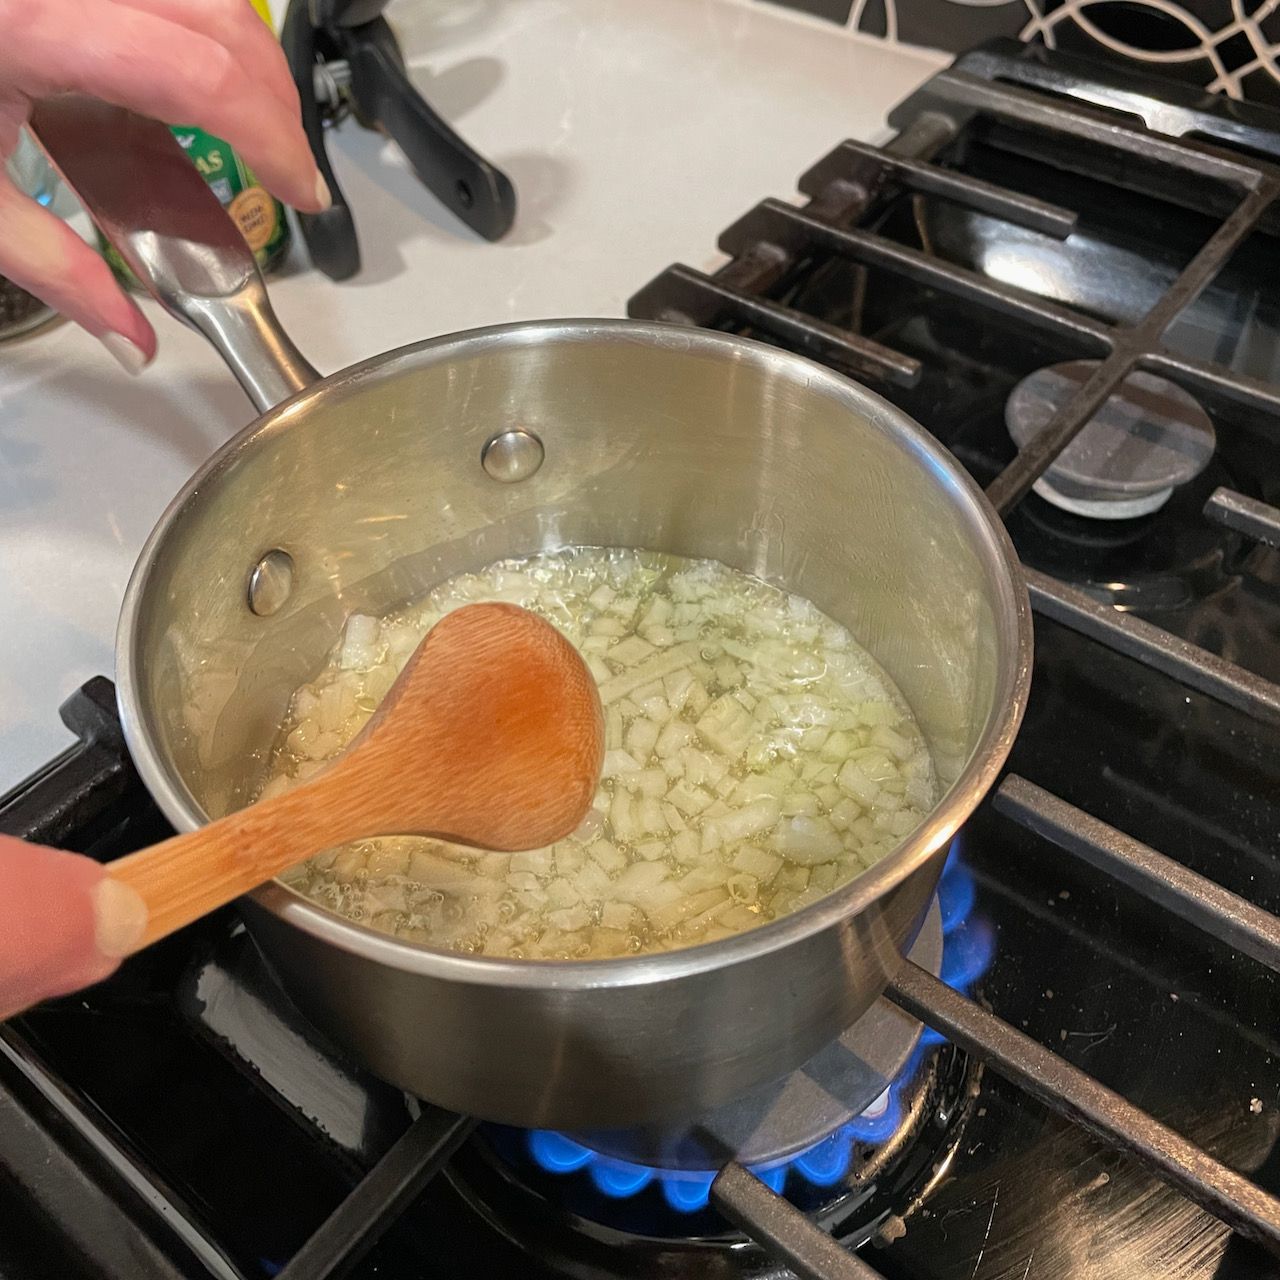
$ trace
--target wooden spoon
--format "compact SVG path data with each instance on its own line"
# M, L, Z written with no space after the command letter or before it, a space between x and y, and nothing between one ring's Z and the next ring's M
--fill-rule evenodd
M603 756L603 721L595 682L576 651L551 625L521 608L504 604L476 604L448 614L424 639L372 718L342 756L292 790L109 864L109 879L138 893L148 913L140 935L121 939L115 954L133 952L206 914L319 851L360 837L415 834L497 850L537 849L571 833L585 817L595 793Z

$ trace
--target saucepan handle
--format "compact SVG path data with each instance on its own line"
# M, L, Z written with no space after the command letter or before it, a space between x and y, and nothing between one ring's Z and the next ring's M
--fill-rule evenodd
M170 313L205 336L215 347L260 412L268 409L316 381L320 376L294 345L275 317L258 266L240 231L186 155L165 124L81 95L61 95L35 103L30 127L51 160L137 278Z

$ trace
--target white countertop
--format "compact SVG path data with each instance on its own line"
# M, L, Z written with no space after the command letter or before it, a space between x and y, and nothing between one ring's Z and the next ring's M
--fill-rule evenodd
M356 215L365 263L360 277L338 286L313 271L295 272L271 285L277 313L300 347L323 372L429 335L488 323L553 316L623 315L627 298L672 261L714 267L718 232L767 195L792 198L799 174L845 137L882 141L887 110L946 60L945 55L898 49L753 0L398 0L388 11L416 80L434 107L511 176L519 196L518 220L506 239L492 246L459 227L409 174L392 146L350 125L341 132L334 166ZM113 670L113 635L120 601L139 548L168 500L209 453L252 417L248 403L210 348L150 307L161 340L158 361L136 381L128 378L90 338L67 324L0 350L0 792L69 744L56 708L87 677Z

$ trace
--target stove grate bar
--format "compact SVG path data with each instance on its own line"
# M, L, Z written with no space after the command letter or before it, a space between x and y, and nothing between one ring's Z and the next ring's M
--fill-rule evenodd
M1269 163L1239 157L1212 146L1178 139L1118 120L1114 112L1077 102L1068 103L1004 83L996 83L953 69L940 72L890 113L889 122L894 128L928 110L950 117L957 128L977 115L1008 124L1026 126L1140 160L1148 166L1158 166L1247 191L1256 189L1276 171Z
M34 1046L16 1024L1 1024L0 1029L0 1060L12 1067L41 1098L67 1132L73 1134L150 1214L204 1272L217 1280L239 1280L242 1274L215 1239L209 1236L186 1201L131 1150L110 1121L91 1104L75 1096L42 1062ZM58 1189L51 1183L44 1189L51 1194Z
M1280 549L1280 509L1250 498L1224 487L1218 487L1205 504L1204 513L1209 519L1242 533L1273 548Z
M880 1274L814 1224L808 1217L739 1164L732 1162L724 1167L712 1183L710 1194L713 1206L787 1267L801 1280L881 1280Z
M1268 178L1252 189L1203 246L1137 326L1112 329L1113 353L1056 413L1044 430L987 486L986 495L1001 515L1013 508L1084 427L1142 357L1157 347L1163 334L1183 310L1194 302L1238 247L1248 238L1280 192L1280 181Z
M1034 610L1045 616L1213 698L1268 723L1280 724L1280 686L1196 645L1131 614L1121 612L1035 569L1023 568Z
M993 799L996 810L1096 869L1131 887L1205 932L1280 973L1280 919L1270 913L1023 778L1010 774L999 786Z
M978 304L993 311L1028 324L1049 335L1077 343L1085 355L1104 355L1113 347L1115 331L1111 326L970 270L866 230L837 228L808 212L773 198L763 201L720 236L719 245L724 252L742 257L763 244L796 261L817 248L869 266L891 270L914 282Z
M897 1005L943 1034L1054 1111L1075 1122L1106 1143L1125 1152L1235 1230L1274 1249L1280 1249L1280 1201L1059 1056L952 989L910 961L906 960L886 992Z
M1230 371L1224 367L1161 349L1144 354L1138 362L1140 368L1180 383L1189 391L1225 400L1244 407L1257 409L1271 415L1280 414L1280 385Z
M192 1280L197 1274L215 1280L244 1280L241 1271L191 1223L179 1203L165 1195L83 1110L74 1105L52 1077L29 1054L11 1026L0 1032L0 1063L13 1068L67 1126L119 1179L122 1187L110 1186L100 1172L82 1161L53 1126L4 1079L0 1079L0 1167L3 1171L5 1227L16 1218L19 1204L27 1200L48 1225L49 1236L100 1280L134 1280L143 1273L151 1280ZM138 1205L152 1211L151 1220L172 1238L172 1247L165 1247L147 1231L130 1202L135 1197Z
M424 1105L423 1112L277 1275L277 1280L334 1280L345 1275L364 1257L441 1168L474 1128L475 1120Z
M839 365L877 379L906 387L914 386L922 374L921 362L866 338L770 300L746 292L689 267L678 264L666 270L637 297L637 301L652 291L657 300L650 315L657 320L713 328L727 309L737 323L758 327L788 346L819 361Z
M805 173L798 184L800 192L821 201L835 183L852 184L859 189L858 205L865 206L886 179L914 193L939 197L1037 232L1064 240L1076 227L1078 215L1070 210L976 178L959 171L942 168L916 159L891 154L871 145L848 139Z
M1067 94L1083 104L1131 115L1137 112L1149 129L1174 138L1189 136L1270 156L1273 161L1280 161L1280 148L1274 128L1265 116L1269 109L1239 102L1232 103L1230 116L1213 109L1220 99L1198 87L1164 79L1155 84L1148 80L1149 92L1135 86L1133 72L1126 67L1114 78L1096 63L1090 64L1088 76L1061 73L1023 55L1024 46L1013 40L991 41L959 57L953 65L958 70L977 75L980 79L1010 82L1058 95Z

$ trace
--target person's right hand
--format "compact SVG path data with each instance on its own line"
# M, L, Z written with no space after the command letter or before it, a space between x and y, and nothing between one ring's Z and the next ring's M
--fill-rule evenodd
M68 90L86 94L172 124L195 125L229 142L272 194L303 212L320 212L331 202L302 128L296 90L280 45L247 0L0 0L0 157L12 154L33 101ZM156 335L135 304L122 293L105 261L61 220L21 193L0 169L0 273L99 337L127 369L137 373L155 355Z

